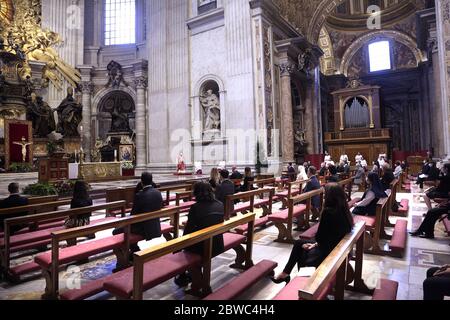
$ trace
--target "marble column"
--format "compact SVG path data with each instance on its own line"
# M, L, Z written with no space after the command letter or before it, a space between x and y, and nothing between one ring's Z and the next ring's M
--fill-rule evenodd
M293 63L286 61L280 65L280 75L281 79L280 83L281 89L281 130L282 148L283 162L285 163L294 162L294 141L293 118L292 96L291 94L292 90L291 85L291 73L295 67Z
M307 154L314 154L315 148L315 142L314 135L315 137L314 124L315 120L314 113L314 84L312 80L308 78L307 82L305 102L305 114L304 118L305 128L305 138L308 144L307 147Z
M137 96L136 113L136 166L138 171L144 170L147 164L146 129L146 91L148 80L146 76L142 76L135 79L136 91Z
M444 155L440 155L449 159L450 155L450 121L449 117L450 113L450 102L449 104L450 96L450 52L449 46L450 40L450 0L436 1L436 14L437 36L439 56L438 67L440 76L442 121L443 131Z
M82 103L83 108L82 113L82 126L83 128L81 133L82 145L86 158L85 160L88 162L91 161L92 139L94 138L91 131L91 95L93 91L93 83L89 81L81 81Z

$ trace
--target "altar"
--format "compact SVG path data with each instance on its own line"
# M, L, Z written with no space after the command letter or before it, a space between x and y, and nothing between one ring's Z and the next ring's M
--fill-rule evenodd
M84 163L78 164L78 178L83 180L87 182L96 182L116 180L122 180L121 171L121 162L99 162L101 163L92 162L90 163ZM72 170L76 170L76 168L72 168Z

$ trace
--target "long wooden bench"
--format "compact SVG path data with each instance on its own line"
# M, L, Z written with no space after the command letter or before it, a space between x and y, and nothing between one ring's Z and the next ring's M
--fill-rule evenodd
M134 254L133 267L123 270L116 274L109 280L104 283L104 289L120 299L127 299L142 300L144 292L162 283L187 270L191 271L193 279L191 290L192 295L205 296L211 293L210 281L211 273L212 247L212 240L214 236L223 234L236 227L246 223L249 224L246 243L246 267L249 268L253 266L252 257L253 235L253 226L255 218L255 213L250 213L243 216L229 219L225 222L185 236ZM203 258L198 255L187 252L179 251L200 242L203 242L205 247Z
M268 260L263 260L249 269L245 271L216 291L207 296L202 300L222 300L222 301L235 299L245 291L265 277L269 276L273 276L274 270L278 265L276 262Z
M269 221L269 217L272 212L273 202L273 197L275 193L275 188L261 188L263 189L258 189L227 196L225 202L226 219L239 213L254 212L254 208L262 208L263 212L262 216L256 219L254 226L256 228L265 226ZM247 224L235 228L235 232L242 234L247 233ZM235 204L233 203L237 200L245 201Z
M59 289L59 272L60 266L75 262L78 260L88 258L94 255L112 250L117 258L117 269L123 269L129 266L129 260L128 262L130 244L135 244L144 239L140 236L131 233L131 225L153 219L158 219L168 217L173 217L174 226L168 226L176 239L178 237L180 208L171 208L151 213L136 215L109 222L105 222L97 225L58 231L52 233L52 250L35 257L35 263L40 266L42 273L46 280L46 287L43 299L57 298ZM102 231L117 228L123 228L124 234L115 235L101 239L88 242L74 246L61 249L59 245L62 241L66 241L70 239L82 237ZM163 232L167 232L162 226Z
M282 201L282 205L281 209L284 209L288 207L288 201L289 199L298 195L302 193L303 184L304 185L305 185L311 180L307 180L295 181L291 182L287 182L285 190L281 191L275 193L275 197L277 201Z
M163 194L165 194L165 197L163 197L164 204L165 206L169 206L171 201L172 202L176 200L176 195L171 195L171 192L180 191L190 191L192 188L192 184L186 183L182 184L179 184L166 186L162 187L158 187L158 190Z
M374 300L390 297L397 293L398 283L397 287L389 285L394 281L382 279L380 288L374 289L369 289L362 278L365 224L363 220L356 223L351 233L345 236L335 248L320 265L311 277L297 277L292 281L273 298L276 300L323 300L329 295L333 293L335 300L344 300L345 289L366 294L373 295ZM354 271L349 263L351 259L355 260L355 266ZM355 258L351 256L354 247L356 247L356 251Z
M387 198L380 199L377 204L375 216L362 216L358 215L354 216L356 222L362 220L366 222L366 228L369 232L371 236L366 238L366 253L380 255L388 255L396 257L402 257L406 249L407 233L407 220L397 219L392 235L388 235L385 231L385 228L388 215L392 205L392 200L395 193L391 192ZM381 241L382 239L389 240L388 245L389 249L385 250L382 246Z
M133 205L136 187L137 186L126 186L128 187L123 187L107 189L106 192L106 201L107 203L111 202L120 201L125 201L125 213L130 213ZM106 215L117 215L119 212L116 210L108 210Z
M311 199L315 196L319 196L323 197L324 188L320 188L320 189L305 193L298 196L289 198L288 201L288 208L276 212L269 216L269 221L274 223L278 230L278 237L276 240L277 242L290 243L294 241L292 234L293 228L293 218L298 218L304 216L305 223L304 221L305 226L309 227L309 217L311 209Z
M16 281L20 275L38 270L33 263L28 263L10 268L11 253L31 249L36 249L51 243L51 233L60 230L65 229L63 225L47 229L15 235L11 235L11 227L18 225L37 224L45 223L49 221L62 220L70 216L91 213L95 211L112 209L116 208L120 208L125 211L125 201L117 201L119 202L108 203L90 206L84 208L70 209L13 218L4 220L4 228L5 234L3 239L0 239L0 243L2 262L2 271L7 274L11 281ZM103 219L92 221L92 225L115 219L115 216Z
M18 207L8 208L4 209L0 209L0 216L5 218L13 216L19 214L22 216L27 215L33 215L46 212L57 211L60 207L69 205L71 202L70 198L65 200L62 200L43 203L34 204ZM63 224L63 220L57 220L48 222L44 225L34 224L25 225L23 229L15 233L16 234L27 233L25 232L32 231L41 230L46 228L55 227ZM0 232L0 238L4 237L4 232Z

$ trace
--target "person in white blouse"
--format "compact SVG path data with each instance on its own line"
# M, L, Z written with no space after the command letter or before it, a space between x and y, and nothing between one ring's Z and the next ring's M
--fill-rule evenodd
M358 153L355 157L355 163L361 162L363 159L363 157L359 151Z
M298 172L299 172L297 176L297 181L305 181L309 179L304 166L303 165L299 165L301 166L298 166ZM304 183L299 187L302 191L306 185L306 183Z
M342 154L344 155L341 155L340 160L340 162L345 163L349 161L349 159L347 155L346 154Z

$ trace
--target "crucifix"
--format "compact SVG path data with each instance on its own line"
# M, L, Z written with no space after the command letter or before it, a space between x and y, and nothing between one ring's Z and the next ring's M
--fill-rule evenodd
M27 142L25 137L22 137L21 141L19 142L13 142L14 145L18 145L22 147L22 155L23 161L21 162L25 163L26 161L27 150L27 146L34 144L31 142Z

